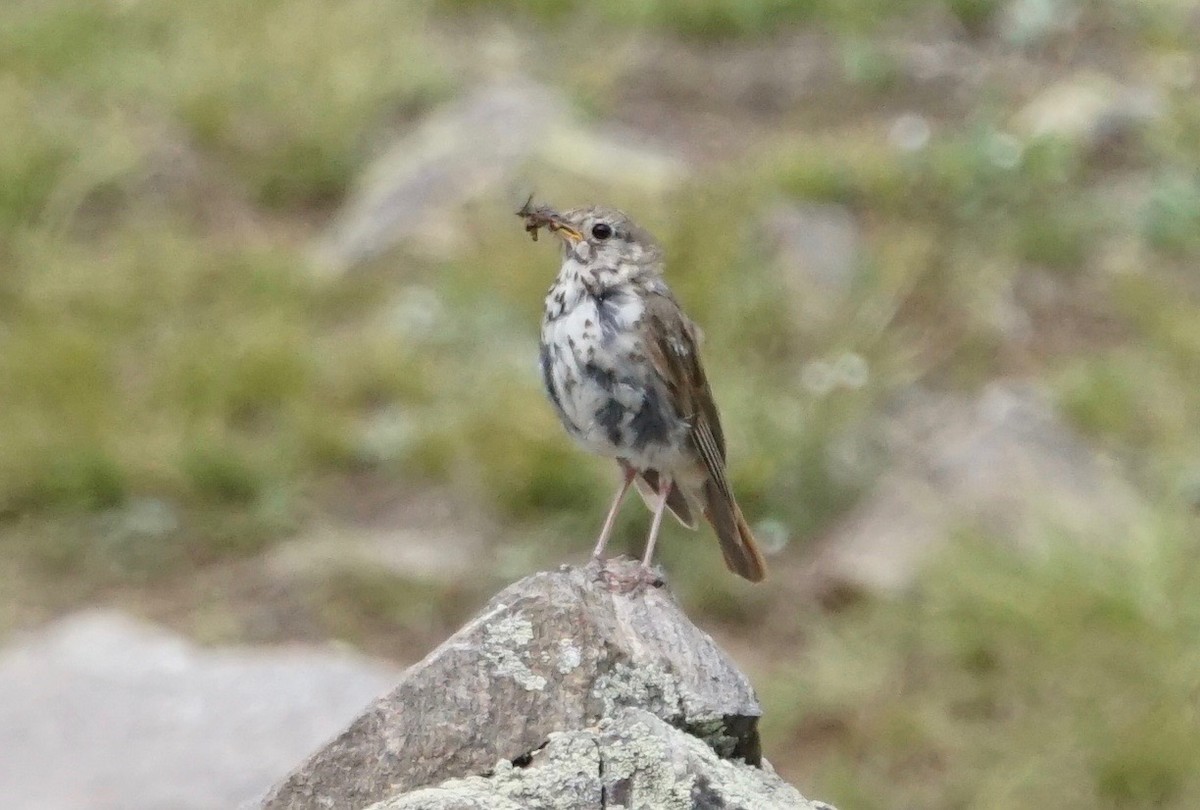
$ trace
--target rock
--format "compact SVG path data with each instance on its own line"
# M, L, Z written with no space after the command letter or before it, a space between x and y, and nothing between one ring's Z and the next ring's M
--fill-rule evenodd
M1119 152L1121 147L1135 139L1148 124L1163 115L1164 105L1158 91L1146 86L1126 86L1103 74L1085 71L1073 75L1046 88L1016 114L1015 127L1023 134L1037 138L1049 136L1060 138L1078 146L1091 155L1107 155Z
M300 535L272 549L264 558L267 572L282 583L318 581L340 573L387 573L414 581L452 584L464 581L477 571L481 555L487 554L482 536L463 527L443 527L427 532L413 528L380 529L346 524L316 523Z
M861 592L895 594L911 586L923 561L958 530L966 527L1025 549L1041 548L1050 538L1075 537L1087 542L1115 542L1122 536L1135 536L1134 528L1144 517L1144 505L1120 471L1062 422L1035 389L1022 385L993 383L976 398L914 392L899 404L890 422L887 439L890 467L852 512L824 539L811 567L819 591L827 595Z
M448 781L438 786L405 793L371 806L371 810L443 810L473 808L484 810L519 810L538 808L569 810L606 807L647 808L754 808L758 810L820 810L829 806L809 801L771 772L722 759L703 742L640 708L626 708L589 729L551 734L545 746L519 765L504 761L489 775Z
M203 649L179 637L112 611L77 614L54 623L0 651L0 792L8 810L112 809L226 809L257 797L297 759L344 724L367 701L380 694L395 677L393 670L346 653L308 650Z
M689 772L713 785L714 796L734 796L738 786L759 785L765 802L783 789L753 767L761 762L757 723L761 710L748 680L700 629L693 625L664 590L648 587L620 593L604 583L604 577L634 574L637 563L612 561L603 572L595 566L532 575L500 592L473 620L405 674L394 690L365 710L342 734L310 757L263 799L264 810L318 807L359 808L387 800L383 807L568 806L535 803L533 795L549 790L600 791L601 764L644 788L681 790ZM669 754L676 776L663 771L663 759ZM523 776L515 771L527 764L532 772Z
M646 146L630 132L604 132L582 127L572 119L569 105L552 89L526 80L514 80L484 86L435 112L412 133L401 136L370 165L316 251L317 266L338 273L373 258L407 240L424 252L440 254L461 243L465 234L462 206L469 201L486 198L500 208L515 210L523 200L508 199L505 190L516 182L524 164L536 160L557 165L575 173L602 178L606 183L627 184L658 190L681 179L685 169L677 159Z
M774 264L790 291L789 300L793 302L799 323L823 323L835 314L857 277L861 253L861 236L856 217L842 205L822 203L786 203L776 207L765 216L764 229L768 242L774 252Z
M468 581L488 553L488 539L498 531L492 522L445 489L425 488L399 494L389 476L361 473L338 485L330 484L322 520L310 522L304 531L268 551L264 557L264 569L281 587L324 580L335 574L371 574L390 573L408 580L452 585Z
M1001 9L998 15L997 26L999 35L1011 45L1031 48L1043 46L1052 39L1064 38L1076 33L1080 22L1082 9L1076 0L1010 0Z

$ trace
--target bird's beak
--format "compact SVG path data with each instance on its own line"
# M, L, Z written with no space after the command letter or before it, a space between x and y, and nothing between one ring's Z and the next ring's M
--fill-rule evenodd
M551 232L555 233L565 240L572 243L577 243L583 240L583 234L574 227L566 223L558 213L551 213L547 219L547 226Z

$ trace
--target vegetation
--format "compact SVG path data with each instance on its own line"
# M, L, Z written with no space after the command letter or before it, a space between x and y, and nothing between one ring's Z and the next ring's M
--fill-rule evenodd
M959 0L896 3L754 0L499 4L454 0L212 0L206 3L13 0L0 27L0 468L0 627L12 629L92 601L123 604L211 640L340 637L378 653L407 655L445 632L504 578L583 554L609 494L611 470L571 448L542 399L534 364L537 316L554 261L548 247L529 244L505 203L475 208L458 251L438 258L404 248L336 279L316 273L310 248L382 142L510 57L487 52L453 58L451 45L511 31L530 44L525 70L567 92L591 118L636 118L630 93L654 100L666 123L698 107L749 138L661 197L545 169L563 202L615 195L665 239L674 288L707 333L706 355L730 433L734 483L747 510L792 540L776 558L776 582L753 590L723 573L714 544L672 528L660 547L675 587L702 622L760 639L750 661L767 707L768 757L810 793L842 807L1195 807L1200 801L1196 505L1200 500L1200 135L1194 6L1181 0L1080 3L1073 24L1030 39L1002 26L1012 4ZM811 541L845 514L888 462L876 449L881 411L912 383L967 392L1009 374L1040 381L1081 434L1119 460L1150 508L1140 532L1114 548L1064 539L1043 556L1019 556L966 532L904 598L823 610L790 587ZM265 559L341 515L343 494L366 483L399 493L443 491L496 526L496 570L455 586L377 571L338 569L272 588ZM783 198L843 205L862 225L863 256L851 289L819 318L799 320L760 234L762 214ZM1152 88L1155 111L1117 138L1033 133L1018 122L1032 89L1099 69ZM784 109L716 89L727 59L785 48L796 30L825 39L833 56L802 99ZM971 50L985 83L931 96L904 65L904 46L932 28ZM613 63L612 48L635 37L712 59L693 87ZM853 385L814 385L805 365L851 357L859 371ZM898 117L918 109L929 132L907 146L888 136ZM1049 292L1021 303L1030 318L1019 334L997 312L1033 285ZM620 542L639 543L645 516L631 508L621 517ZM291 615L263 634L247 616ZM1019 46L1030 69L1001 59Z

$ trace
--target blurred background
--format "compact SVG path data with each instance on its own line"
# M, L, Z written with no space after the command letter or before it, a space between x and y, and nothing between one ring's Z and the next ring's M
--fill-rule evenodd
M616 473L571 445L542 396L535 357L542 296L559 263L552 245L531 243L512 214L530 192L557 206L600 201L624 208L665 242L670 284L706 333L706 359L729 437L733 486L769 553L770 579L755 588L725 572L712 534L666 528L659 558L688 613L731 652L761 691L765 755L804 793L843 808L1200 807L1200 578L1196 543L1200 498L1200 4L1186 0L666 0L525 3L472 0L7 0L0 28L0 664L0 789L15 807L227 807L267 785L514 578L587 557ZM649 515L636 504L624 509L616 547L639 549Z

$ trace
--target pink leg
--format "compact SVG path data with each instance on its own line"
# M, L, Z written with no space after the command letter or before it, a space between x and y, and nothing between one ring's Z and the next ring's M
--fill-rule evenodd
M673 482L664 476L660 481L661 490L659 503L653 518L642 563L644 569L650 570L654 550L662 520L666 507L667 500L673 487Z
M623 467L623 481L614 499L607 515L597 542L592 554L594 560L601 560L605 548L611 536L620 507L636 474L636 470L630 467Z

